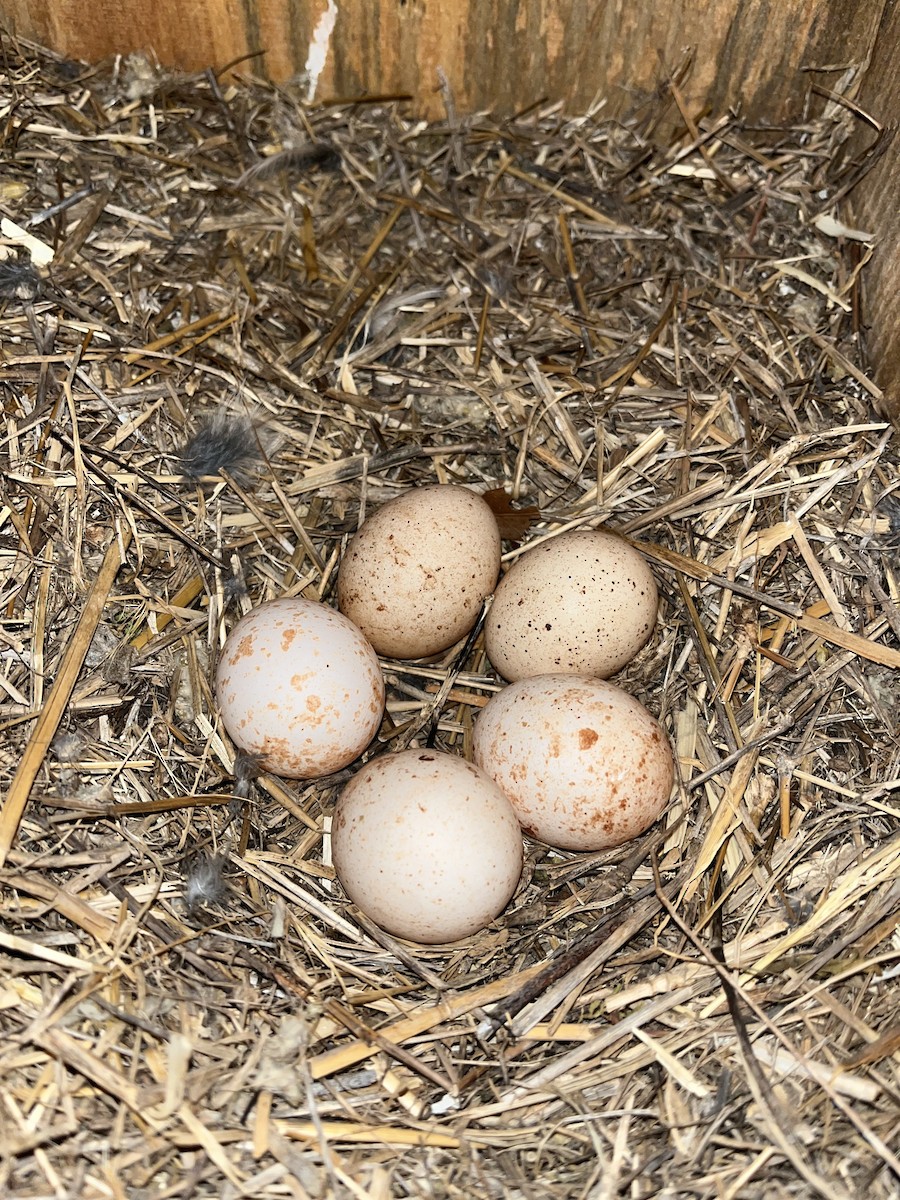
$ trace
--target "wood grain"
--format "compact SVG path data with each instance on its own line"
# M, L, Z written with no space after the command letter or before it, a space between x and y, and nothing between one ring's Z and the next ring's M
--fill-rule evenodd
M63 54L92 61L138 49L152 50L163 64L186 70L220 67L244 55L266 52L244 68L280 81L303 74L318 22L331 4L336 18L324 68L318 79L317 98L408 92L425 116L443 113L437 69L445 71L459 111L514 112L544 98L562 101L569 112L581 112L602 96L613 113L631 106L692 54L693 68L683 90L693 111L707 104L717 111L736 105L749 115L781 119L802 109L812 72L868 56L887 0L860 0L855 4L821 0L676 0L664 5L643 0L496 0L491 5L479 0L247 0L91 0L89 20L83 0L0 0L0 20Z
M870 354L876 365L876 379L884 393L883 410L896 424L900 418L900 339L896 336L900 323L900 225L897 215L900 180L900 101L900 9L895 5L889 5L873 46L871 62L859 95L860 105L878 121L894 131L894 138L879 162L852 196L852 213L860 227L876 234L875 252L867 270L864 295L864 321L870 328Z

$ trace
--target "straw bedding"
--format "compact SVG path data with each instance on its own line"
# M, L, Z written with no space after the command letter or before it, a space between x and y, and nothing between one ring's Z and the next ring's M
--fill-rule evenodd
M898 1195L900 814L897 446L865 356L864 266L871 249L834 202L862 173L847 147L862 118L841 103L789 127L751 128L734 115L693 119L674 80L622 118L543 106L503 122L478 115L422 124L404 98L305 106L298 91L234 75L168 76L139 58L88 69L3 37L0 364L4 417L0 506L0 859L0 1193L13 1197L871 1197ZM678 754L678 792L657 828L618 851L576 856L528 843L523 881L506 914L467 942L427 949L389 939L346 901L328 863L327 821L345 775L299 784L265 775L234 753L219 723L209 680L225 633L248 606L284 593L332 601L341 549L369 510L426 481L499 489L522 518L507 527L506 560L559 529L607 526L633 538L653 562L662 598L657 634L618 680L662 718ZM480 645L429 664L385 663L389 714L372 754L424 740L465 755L478 710L499 686Z

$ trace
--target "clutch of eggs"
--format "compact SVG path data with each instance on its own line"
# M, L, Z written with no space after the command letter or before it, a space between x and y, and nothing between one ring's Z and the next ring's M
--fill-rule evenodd
M393 658L417 659L442 652L470 632L478 619L484 599L492 592L499 574L501 545L497 522L487 502L467 488L450 485L430 485L411 489L385 504L366 520L347 546L338 571L337 596L339 609L357 624L379 654Z
M559 849L594 851L618 845L643 833L658 817L669 800L673 783L674 765L669 741L656 719L632 696L605 680L556 673L516 681L493 696L479 714L474 726L473 753L475 762L501 787L526 833Z
M357 627L342 614L324 604L297 597L285 597L258 606L241 618L228 636L218 662L215 690L223 722L234 743L244 752L259 756L262 769L291 778L317 778L340 770L358 757L375 735L381 723L385 699L384 680L376 654Z
M538 542L516 561L498 584L485 624L485 646L490 661L501 676L511 681L543 673L561 672L606 678L618 671L633 658L650 637L656 618L658 595L652 572L640 552L619 536L603 531L574 531Z

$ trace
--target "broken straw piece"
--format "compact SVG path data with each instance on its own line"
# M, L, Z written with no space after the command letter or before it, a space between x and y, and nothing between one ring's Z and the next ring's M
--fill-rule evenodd
M45 267L54 259L54 251L49 245L30 234L14 222L7 218L1 218L0 223L0 235L26 250L35 266L40 267Z

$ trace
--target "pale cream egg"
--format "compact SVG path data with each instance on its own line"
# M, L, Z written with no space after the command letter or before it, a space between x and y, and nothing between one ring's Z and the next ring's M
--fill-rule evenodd
M480 930L500 914L515 891L522 870L523 846L521 831L510 804L496 783L477 767L458 757L430 749L411 749L375 758L359 769L339 797L332 822L332 857L337 876L350 899L377 924L394 935L425 944L453 942Z
M658 595L654 578L644 557L624 539L605 531L574 531L537 543L517 560L498 584L485 624L485 643L488 657L499 674L511 681L543 673L562 672L606 678L618 671L632 659L649 638L656 621Z
M562 674L549 674L528 678L509 685L492 697L476 719L473 741L473 759L505 793L526 833L559 849L591 851L614 847L644 832L659 816L671 797L674 767L670 741L656 719L632 696L605 680Z
M368 518L351 540L340 563L337 594L339 609L355 622L380 654L393 658L422 658L443 651L465 636L477 622L484 599L493 591L500 569L500 534L493 512L482 498L467 488L450 485L432 485L414 488L389 501Z
M324 604L297 597L286 597L260 605L241 618L231 631L222 650L216 674L216 695L225 728L240 750L260 756L263 769L292 778L315 778L333 773L354 761L370 742L381 724L385 698L384 680L376 654L357 627L345 616Z

